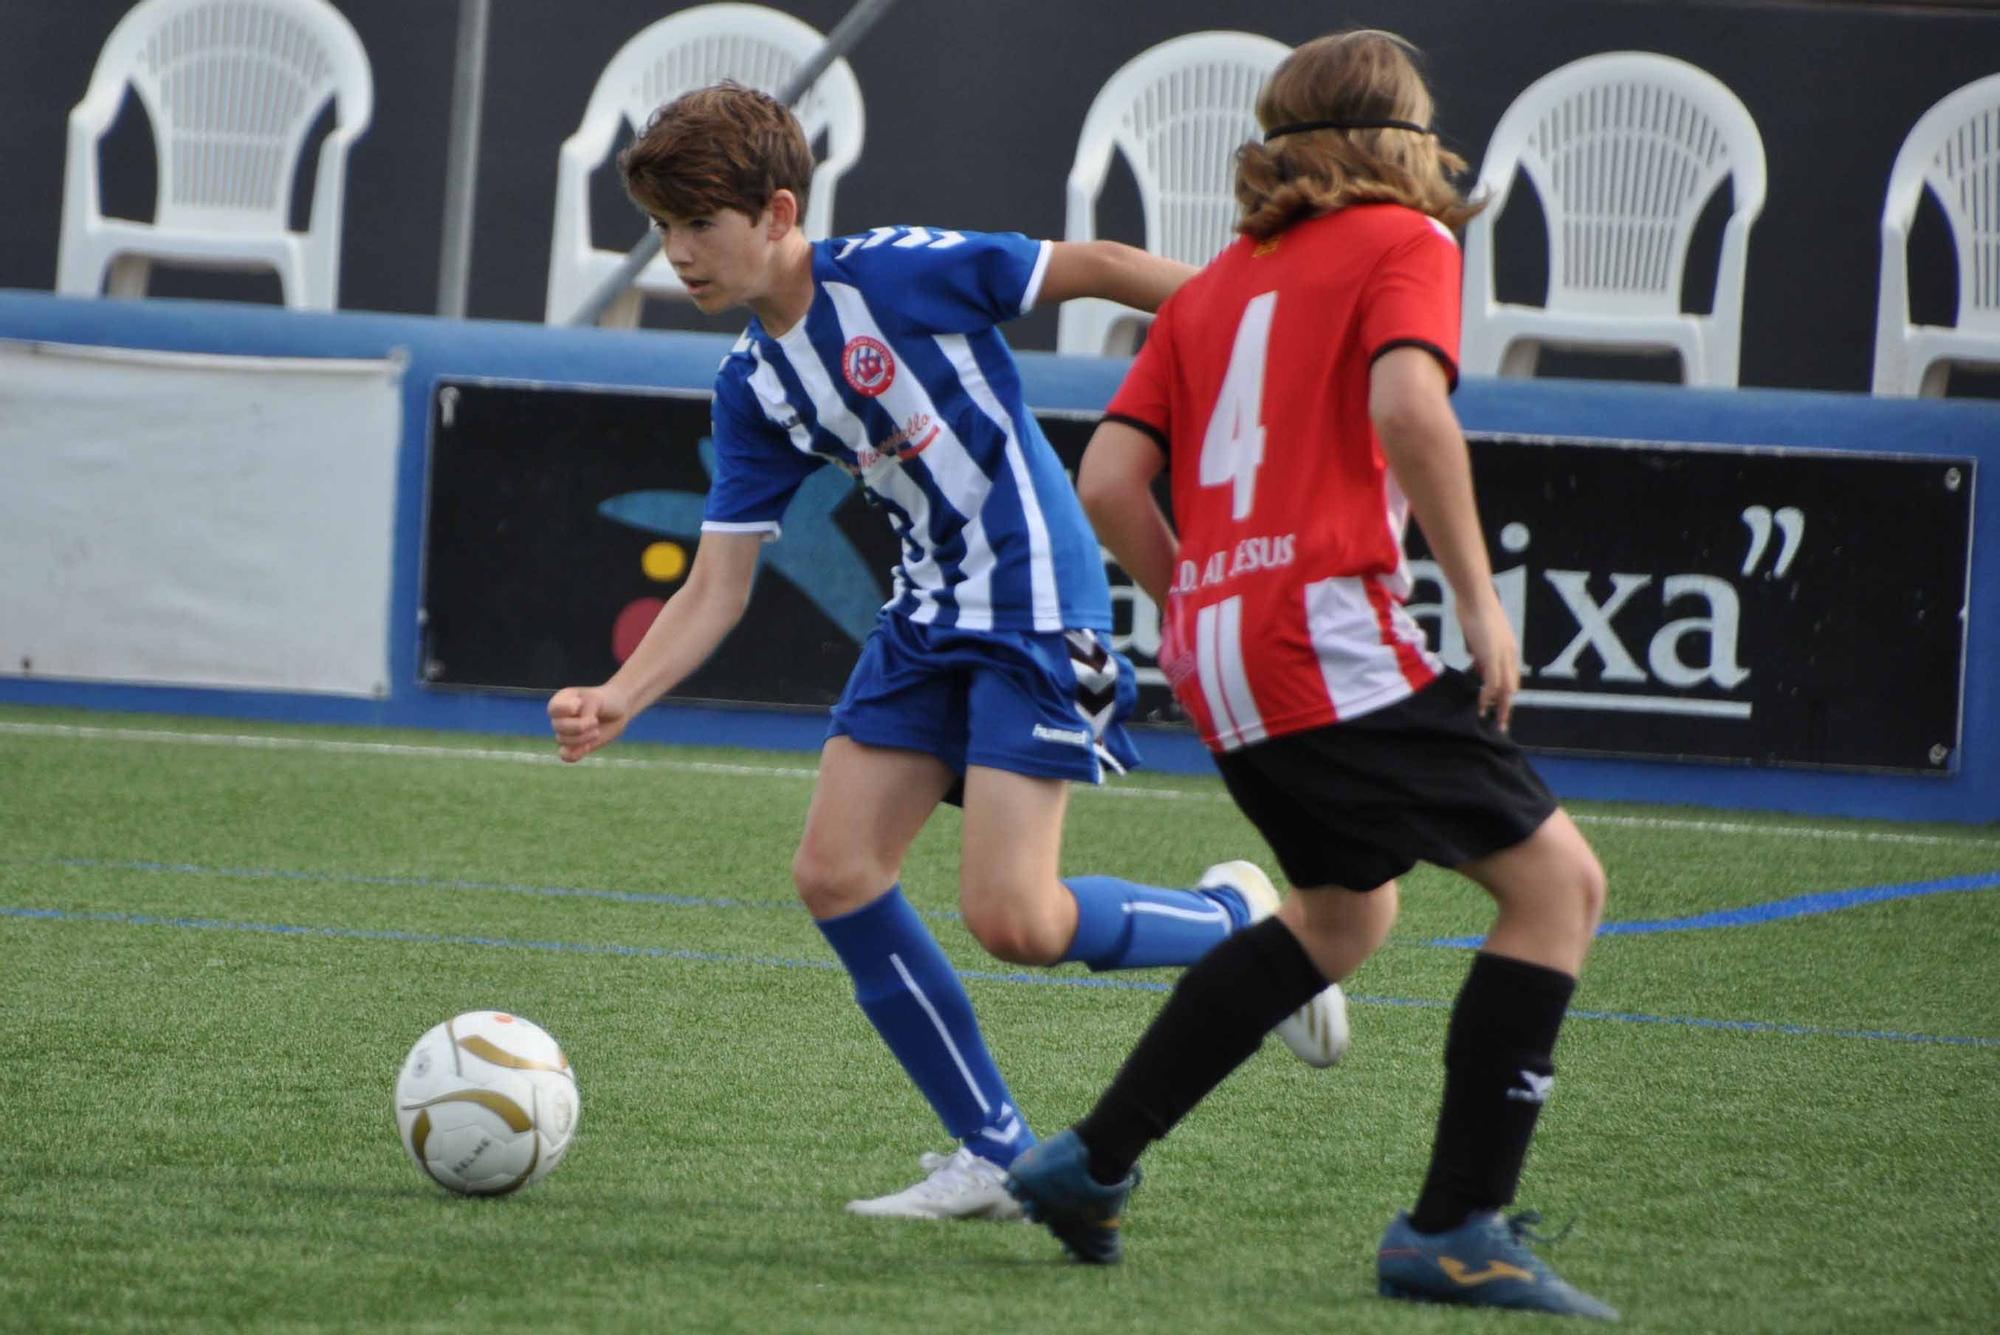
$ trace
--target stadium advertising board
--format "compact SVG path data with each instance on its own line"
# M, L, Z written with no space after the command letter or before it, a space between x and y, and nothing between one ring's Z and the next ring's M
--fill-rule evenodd
M1955 768L1960 729L1974 469L1973 460L1834 452L1475 437L1472 448L1497 585L1523 646L1523 692L1515 729L1523 743L1540 749L1939 773ZM1467 661L1448 597L1433 562L1416 558L1411 608L1448 661ZM1413 525L1411 555L1427 554Z
M1514 731L1531 748L1566 752L1939 773L1954 769L1959 734L1974 469L1971 459L1474 436L1473 451L1498 588L1523 641L1524 681ZM544 690L608 676L684 577L696 545L711 463L707 395L446 381L435 393L423 592L425 679L435 686ZM733 703L823 707L835 700L886 591L896 543L847 474L824 468L803 487L763 562L746 620L676 696ZM1116 641L1140 668L1142 717L1170 723L1178 714L1153 660L1159 643L1158 611L1113 568ZM1413 611L1447 661L1466 662L1448 592L1412 526ZM1052 412L1038 417L1061 457L1074 468L1095 416Z

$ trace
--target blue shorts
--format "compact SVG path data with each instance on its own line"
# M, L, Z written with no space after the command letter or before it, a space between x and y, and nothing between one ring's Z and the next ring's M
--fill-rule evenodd
M1047 633L963 630L915 623L897 614L880 615L832 715L829 737L848 736L865 745L919 751L937 756L959 774L974 764L1026 775L1098 783L1107 764L1121 772L1138 764L1138 755L1122 723L1136 707L1137 685L1130 662L1109 648L1106 636L1089 630Z

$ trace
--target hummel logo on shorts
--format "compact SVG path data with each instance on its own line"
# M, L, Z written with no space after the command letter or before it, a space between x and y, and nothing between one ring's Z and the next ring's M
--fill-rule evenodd
M1036 739L1078 746L1090 746L1093 740L1092 734L1086 730L1068 730L1055 728L1039 723L1033 727L1033 735Z

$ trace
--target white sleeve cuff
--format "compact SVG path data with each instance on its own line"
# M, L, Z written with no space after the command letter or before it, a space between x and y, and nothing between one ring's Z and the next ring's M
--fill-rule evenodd
M781 527L778 521L726 522L722 521L704 520L701 526L702 532L733 533L763 533L765 543L775 542L781 535Z
M1032 310L1038 299L1052 255L1054 241L1044 240L1040 244L1037 258L1023 292L1018 313L1025 315Z

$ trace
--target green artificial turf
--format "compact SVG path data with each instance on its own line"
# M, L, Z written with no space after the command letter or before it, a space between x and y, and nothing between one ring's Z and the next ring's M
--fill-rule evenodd
M811 757L622 745L604 762L561 768L529 741L8 709L0 724L0 1328L877 1331L1522 1330L1525 1317L1391 1305L1373 1296L1373 1248L1391 1211L1410 1202L1428 1154L1446 1012L1469 956L1432 940L1481 930L1484 897L1444 873L1412 874L1392 942L1352 980L1354 1051L1339 1069L1312 1073L1271 1044L1149 1156L1118 1269L1078 1269L1033 1226L870 1222L842 1213L844 1200L906 1186L942 1133L871 1031L787 883L790 854L810 793ZM1605 938L1594 953L1558 1055L1563 1075L1530 1158L1521 1203L1578 1226L1548 1257L1568 1278L1623 1308L1632 1330L1680 1331L1990 1329L2000 1297L2000 888L1901 899L1765 925ZM1574 809L1610 871L1612 921L1679 917L1806 894L2000 873L2000 831L1582 804ZM559 1173L513 1198L462 1201L434 1187L399 1150L388 1105L399 1057L423 1030L458 1011L488 1006L531 1016L565 1043L584 1091L580 1138ZM1047 986L983 955L954 910L957 814L943 812L918 841L904 883L962 969L996 1055L1037 1129L1051 1133L1086 1110L1157 1006L1158 989ZM1073 800L1065 867L1184 885L1214 860L1270 856L1213 780L1151 775Z

